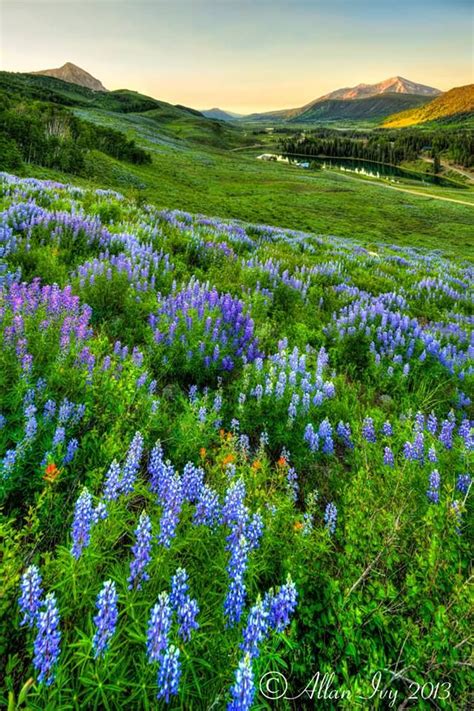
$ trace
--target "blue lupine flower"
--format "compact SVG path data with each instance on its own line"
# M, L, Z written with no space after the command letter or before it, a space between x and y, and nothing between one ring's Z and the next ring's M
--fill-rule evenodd
M56 599L54 593L48 593L45 598L44 607L39 613L37 621L37 634L34 643L34 653L33 664L38 672L38 682L44 682L48 687L54 680L54 669L60 654L60 645L61 633L59 629L59 616Z
M429 479L429 487L427 491L427 496L429 500L433 503L439 503L440 476L438 470L434 469L431 473Z
M455 422L448 419L443 421L440 434L439 439L445 447L447 449L451 449L453 444L452 439L455 426Z
M437 431L438 426L438 422L436 416L432 413L431 412L427 419L427 430L433 435L435 435Z
M265 638L267 634L269 623L269 610L262 600L258 599L255 605L251 609L248 616L246 625L243 631L243 640L240 646L244 653L248 653L253 658L259 657L259 647Z
M135 481L140 464L143 448L143 438L140 432L136 432L130 445L122 471L122 477L120 481L120 488L123 493L131 493L133 490Z
M471 484L472 480L469 474L460 474L457 479L456 487L460 493L466 494L468 491Z
M92 496L85 487L76 502L71 534L73 543L71 550L72 554L76 560L80 557L83 549L89 545L90 539L90 532L93 520L93 509Z
M22 577L20 585L21 593L19 600L19 605L20 609L23 614L21 625L28 625L31 629L37 621L42 600L43 591L42 588L42 579L38 568L34 565L28 567Z
M263 531L264 526L262 516L258 513L254 513L247 527L246 532L246 537L250 550L255 549L258 547Z
M118 596L116 589L115 582L109 580L104 583L102 588L98 595L96 603L97 613L94 617L94 624L96 628L93 639L94 656L97 658L103 656L108 648L110 640L115 633L118 617L118 610L117 606Z
M243 535L238 540L232 542L230 559L227 568L230 581L229 586L224 603L224 611L228 621L228 625L232 626L240 620L245 604L246 590L244 580L244 575L247 567L248 555L248 543Z
M111 465L106 476L104 487L103 497L107 501L112 501L117 499L119 495L120 491L120 475L121 471L120 466L117 461L114 460Z
M331 502L327 504L324 515L325 524L327 529L331 535L335 532L337 519L337 509L335 505Z
M175 611L178 611L185 603L188 597L188 588L189 590L187 571L183 568L178 568L172 577L171 586L171 592L169 599L171 605Z
M172 618L172 611L168 594L163 592L158 596L158 601L152 608L147 631L147 653L149 663L157 662L161 660L164 651L168 645L168 636L171 628Z
M158 541L166 548L170 548L172 540L176 534L176 529L179 522L179 518L183 502L183 495L181 478L176 473L170 477L168 487L162 502L163 506L163 510L160 522L160 532L158 536Z
M394 465L394 456L392 451L390 447L389 448L388 446L384 448L384 456L383 460L385 465L388 466L393 467Z
M340 421L336 428L336 433L337 435L349 449L353 449L354 445L351 438L351 429L349 423L345 423Z
M298 481L298 477L296 471L293 467L289 467L286 478L287 484L287 488L290 494L291 500L296 501L298 497L299 486Z
M385 421L382 427L382 434L385 436L389 437L393 435L393 429L391 424L388 420L386 421Z
M179 658L180 654L180 650L171 644L163 656L158 673L158 679L157 683L159 688L157 698L164 698L168 704L171 696L178 693L179 684L181 672L181 667Z
M73 459L78 448L79 444L77 439L73 438L68 443L66 448L66 452L63 458L63 464L66 465L70 463Z
M433 463L435 463L438 461L436 451L434 447L430 447L428 451L428 460Z
M133 558L130 565L130 575L128 579L129 589L141 589L141 582L149 579L149 574L145 571L151 559L151 554L152 528L149 516L143 511L140 516L139 522L135 532L135 542L132 548Z
M255 693L254 677L252 668L250 655L246 654L239 663L238 667L235 673L235 681L230 691L232 698L227 707L227 711L250 711L253 704Z
M375 443L377 439L374 425L372 417L366 417L363 422L362 433L363 436L368 442Z
M311 452L315 453L319 447L319 435L315 431L313 426L310 422L305 429L304 435L304 439L307 443Z
M196 467L193 463L189 462L185 466L183 471L182 480L183 495L188 502L193 503L197 501L200 495L201 490L203 486L204 476L204 470L200 467Z
M107 507L104 501L99 501L95 508L93 509L93 513L92 518L93 524L97 524L101 520L107 519L108 513Z
M207 485L205 485L200 489L199 497L197 501L193 520L196 525L205 525L214 528L219 524L221 517L219 496L216 491Z
M192 631L199 628L199 623L195 620L199 612L199 608L196 600L187 597L183 604L178 608L177 613L179 628L179 634L184 641L189 641Z
M159 483L166 465L163 458L163 450L160 441L157 441L151 452L148 467L148 472L150 476L150 488L153 493L158 493Z
M65 436L65 430L64 426L58 426L55 431L52 442L52 447L54 448L58 446L64 442Z
M264 600L264 604L268 610L269 615L268 620L269 627L277 632L282 632L288 626L291 616L296 608L297 602L297 592L296 587L289 574L286 583L279 588L275 594L272 589L266 593Z

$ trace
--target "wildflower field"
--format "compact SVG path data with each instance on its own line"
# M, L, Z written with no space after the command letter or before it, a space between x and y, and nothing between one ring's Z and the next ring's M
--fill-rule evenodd
M389 708L388 691L400 707L463 709L469 706L471 606L469 555L472 539L471 477L474 442L473 414L473 263L427 250L385 243L369 250L354 240L162 210L107 190L94 190L2 173L0 179L0 519L1 532L0 701L7 709L212 709ZM324 696L310 685L316 673L333 676Z

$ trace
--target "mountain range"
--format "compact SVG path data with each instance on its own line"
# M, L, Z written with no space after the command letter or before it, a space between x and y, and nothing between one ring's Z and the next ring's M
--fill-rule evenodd
M442 93L439 89L413 82L402 77L396 76L374 84L359 84L354 87L345 87L326 94L298 108L251 114L245 118L250 121L295 121L299 122L321 120L359 119L364 117L364 112L368 111L366 118L380 118L402 110L428 102L432 98ZM369 102L365 104L358 104L354 103L367 99L372 99L378 97L377 102Z
M62 67L32 72L26 76L49 77L71 85L95 92L101 92L104 99L101 104L109 103L120 110L139 111L168 107L167 111L183 110L187 115L191 113L198 117L207 118L223 122L234 122L246 121L271 124L281 122L303 124L372 120L382 122L385 127L402 127L433 120L445 120L452 116L472 116L474 112L474 85L455 88L443 94L439 89L396 76L374 84L361 83L353 87L344 87L328 93L298 108L244 115L214 107L200 112L181 105L170 105L128 90L108 92L100 80L71 62L66 62ZM105 100L106 95L112 98L110 102ZM42 92L39 85L35 91Z

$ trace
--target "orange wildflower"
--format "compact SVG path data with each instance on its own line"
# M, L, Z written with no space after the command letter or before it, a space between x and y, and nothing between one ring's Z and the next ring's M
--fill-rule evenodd
M282 456L278 459L277 464L280 467L286 467L288 464L285 458L285 457Z
M223 459L222 464L223 466L227 466L229 464L234 462L235 460L235 456L232 454L227 454Z
M203 460L206 456L206 448L202 447L200 450L200 456Z
M255 471L257 471L261 469L262 467L260 460L256 459L252 464L252 469Z
M59 474L59 470L56 465L55 463L51 463L47 465L45 469L45 473L43 477L44 480L50 483L54 482Z
M302 529L303 527L303 523L300 521L298 521L294 523L294 530L297 531Z

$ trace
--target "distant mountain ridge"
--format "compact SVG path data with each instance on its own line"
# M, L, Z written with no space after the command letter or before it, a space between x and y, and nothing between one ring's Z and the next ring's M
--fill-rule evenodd
M215 108L200 111L203 115L209 118L226 121L233 121L242 117L244 115L224 110L217 107L213 107Z
M464 86L456 87L437 97L433 100L419 108L406 111L388 117L384 123L384 126L390 128L396 128L424 123L429 121L450 119L455 117L474 116L474 84Z
M315 102L331 99L336 99L349 100L365 98L382 94L410 94L433 97L442 93L439 89L425 85L413 82L400 76L395 76L375 84L369 84L361 83L354 87L349 87L336 90L316 99Z
M30 73L32 74L48 76L85 87L94 91L100 91L104 92L108 91L99 80L94 77L89 73L71 62L66 62L65 64L58 68L42 70Z
M320 97L299 108L252 114L244 118L254 121L302 121L303 114L309 120L316 120L318 115L325 114L325 119L330 120L338 119L338 115L334 115L321 107L326 102L350 102L377 97L381 99L391 96L385 109L382 102L378 102L377 117L381 118L395 112L396 108L393 97L400 96L400 108L410 108L441 94L441 90L425 85L416 83L402 77L396 76L374 84L360 84L354 87L341 88ZM356 118L363 118L358 110L346 106L342 112L349 118L352 113L357 114ZM340 114L342 107L340 103L335 106L336 114ZM370 110L368 118L375 118L374 112ZM368 103L366 108L372 105Z

